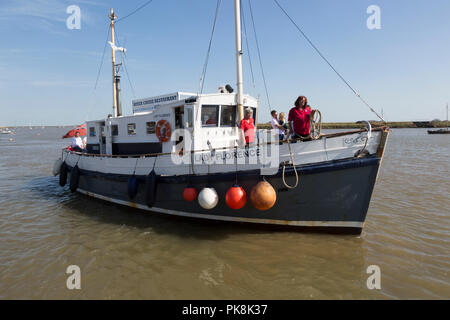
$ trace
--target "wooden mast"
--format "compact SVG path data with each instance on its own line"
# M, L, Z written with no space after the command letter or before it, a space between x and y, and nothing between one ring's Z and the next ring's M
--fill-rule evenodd
M111 21L111 32L112 54L112 68L113 90L113 116L116 117L119 115L117 105L118 105L117 100L116 76L115 53L114 47L115 43L114 22L115 19L117 19L117 15L114 12L113 8L111 8L109 17Z
M238 120L238 124L244 118L243 101L243 82L242 77L243 79L242 72L242 52L241 29L241 15L240 0L235 0L235 21L236 43L236 57L237 79L237 98Z

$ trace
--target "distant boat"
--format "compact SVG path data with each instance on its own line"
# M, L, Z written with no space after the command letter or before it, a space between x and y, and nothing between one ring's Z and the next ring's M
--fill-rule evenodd
M13 134L13 131L6 129L4 129L0 131L0 134Z
M448 125L448 104L447 102L446 111L446 120L447 128L445 129L432 130L428 130L428 134L450 134L449 128Z

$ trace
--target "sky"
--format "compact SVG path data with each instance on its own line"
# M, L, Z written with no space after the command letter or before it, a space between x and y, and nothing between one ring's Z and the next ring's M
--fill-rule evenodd
M383 113L387 121L401 121L445 119L445 106L450 99L450 0L314 0L278 0L293 19L341 74L377 112ZM0 126L80 124L85 121L104 118L112 112L111 50L108 46L100 69L102 56L109 25L109 8L113 7L120 20L147 1L65 0L0 0ZM311 107L320 109L324 122L346 122L377 119L337 76L304 39L272 0L250 0L252 7L270 104L266 98L249 8L249 0L242 0L249 47L243 39L244 92L260 99L259 122L270 120L269 110L288 112L298 95L307 95ZM122 71L122 97L124 114L131 114L131 99L149 97L178 91L197 92L207 51L217 0L154 0L148 6L116 24L118 42L127 48L125 63L129 77ZM236 80L233 0L222 0L205 80L204 93L215 92L220 85L229 84L236 89ZM80 8L80 29L68 29L66 22L71 15L65 11L73 4ZM377 5L380 9L380 29L369 30L367 7ZM100 73L98 84L94 90L99 67ZM253 68L254 82L250 66L250 60Z

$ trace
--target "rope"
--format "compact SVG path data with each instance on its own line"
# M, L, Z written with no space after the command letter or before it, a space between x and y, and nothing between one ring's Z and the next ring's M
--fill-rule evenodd
M139 158L136 158L136 161L135 166L133 172L132 176L133 175L134 176L136 171L137 165Z
M349 83L335 68L331 63L321 52L314 44L298 25L295 22L289 15L285 10L279 3L277 0L273 0L276 4L281 10L288 18L296 28L298 30L311 46L319 55L329 66L344 83L370 110L372 112L381 120L385 123L386 121L363 99L360 95Z
M109 37L111 28L110 29L110 25L109 24L107 34L103 50L102 56L99 67L97 73L96 82L95 80L94 88L91 94L91 97L89 98L90 102L86 116L85 121L87 121L89 117L89 115L93 107L93 97L98 85L98 83L102 67L104 60L105 55Z
M310 117L310 128L314 130L315 134L314 137L312 134L310 129L310 133L309 136L312 140L316 140L319 139L321 135L322 125L322 116L320 110L316 109L314 111L313 109L314 115L314 116L317 114L319 115L319 119L318 123L315 122L313 117ZM317 129L317 134L316 131L316 127Z
M199 93L200 95L203 91L204 81L205 80L208 63L211 49L213 38L217 22L219 10L221 2L221 0L217 0L217 3L215 12L215 16L212 29L210 38L206 57L199 83L198 95Z
M126 54L123 51L122 54L122 61L127 78L128 82L130 86L133 97L136 98L135 91L133 86L125 63L127 58ZM120 47L119 37L116 31L114 32L117 34L117 38L116 38L118 46Z
M258 56L264 85L265 89L266 96L269 109L270 112L271 106L270 100L269 98L267 86L266 82L265 75L263 67L262 62L257 34L254 20L252 8L250 0L248 0L249 7L250 11L251 18L254 32L255 40L257 48Z
M191 157L191 161L192 175L195 175L194 166L194 159L195 161L194 157L194 153L192 152L190 153Z
M96 89L98 84L99 78L101 71L107 46L111 29L111 27L109 24L108 29L107 36L105 42L102 57L100 65L98 71L96 81L94 87L94 92Z
M248 53L249 63L251 73L253 89L256 91L256 88L254 74L253 69L251 56L250 47L248 43L247 31L246 27L244 11L243 10L243 6L241 6L241 16L243 27L243 33L245 40Z
M238 161L237 150L237 146L235 146L235 185L237 185L238 179Z
M292 152L290 143L290 139L288 137L287 141L290 154L290 158L294 169L296 180L295 185L293 186L291 186L286 183L285 176L285 168L286 164L285 163L283 164L282 175L282 180L285 187L289 189L293 189L297 187L299 182L299 178L297 170L294 162L294 158Z
M140 10L142 9L146 6L150 4L153 0L150 0L148 1L130 13L125 16L121 18L116 20L115 23L116 23L125 19L136 13Z

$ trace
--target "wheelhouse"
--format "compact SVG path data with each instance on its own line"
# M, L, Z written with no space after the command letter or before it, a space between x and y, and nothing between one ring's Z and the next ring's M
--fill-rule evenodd
M133 100L133 115L128 116L110 117L104 120L92 121L87 121L87 152L94 154L117 155L147 155L173 152L176 145L183 141L186 134L191 136L191 150L204 150L229 147L235 146L240 134L238 122L237 95L233 93L219 93L198 95L189 93L177 92L177 93L137 100ZM244 95L244 108L252 108L253 116L256 124L258 103L254 97Z

